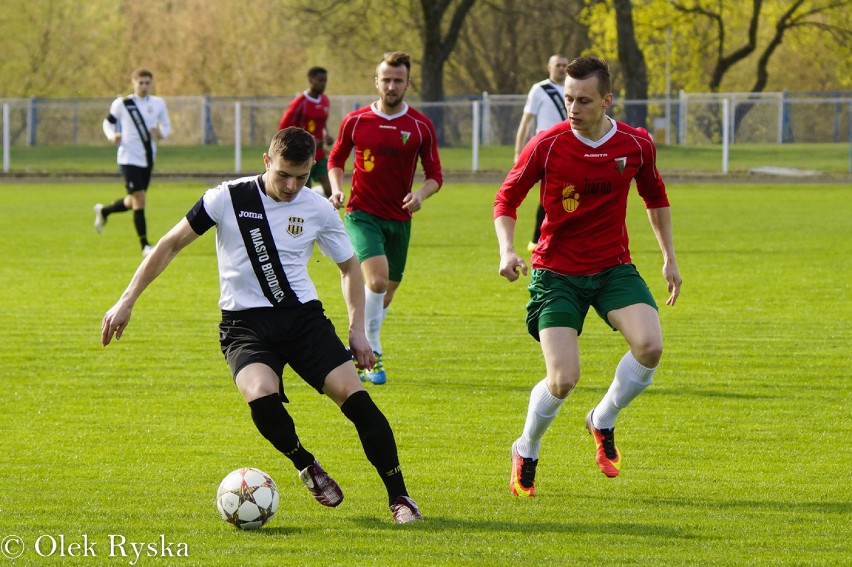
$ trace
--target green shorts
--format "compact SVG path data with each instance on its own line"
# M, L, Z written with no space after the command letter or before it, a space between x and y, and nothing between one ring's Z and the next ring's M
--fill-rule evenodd
M569 327L577 330L578 335L582 333L583 323L590 306L594 307L598 315L611 327L615 330L606 315L611 311L635 304L643 303L658 308L649 289L633 264L622 264L593 275L576 277L563 275L547 270L533 269L529 289L531 298L527 306L527 327L529 332L536 340L540 340L539 331L546 328L557 327Z
M307 185L309 188L314 181L319 181L323 177L327 175L328 173L327 165L328 161L327 157L323 157L315 162L310 171L307 183Z
M386 256L389 267L389 280L397 282L401 282L406 263L411 231L411 222L384 219L359 210L355 210L344 213L344 225L360 262L375 256Z

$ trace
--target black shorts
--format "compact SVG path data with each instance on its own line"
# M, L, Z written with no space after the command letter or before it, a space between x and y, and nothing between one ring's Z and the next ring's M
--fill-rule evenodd
M289 365L308 384L321 393L328 374L342 364L351 360L351 354L338 337L331 321L325 316L321 301L316 300L293 307L281 308L260 308L241 311L223 311L219 329L220 345L233 377L245 366L252 363L261 363L270 367L279 376L279 391L283 401L288 401L284 393L282 374L285 365Z
M125 186L128 194L141 190L146 191L150 183L152 168L148 167L142 167L131 165L120 165L120 169L125 179Z

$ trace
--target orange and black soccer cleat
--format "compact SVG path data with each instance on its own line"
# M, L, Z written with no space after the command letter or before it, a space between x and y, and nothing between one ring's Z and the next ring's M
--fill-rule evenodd
M593 409L587 415L585 420L586 428L593 437L596 443L596 462L603 473L608 477L613 478L619 475L621 465L621 459L620 454L615 445L614 438L614 428L600 430L595 428L592 421Z
M512 467L510 477L510 490L513 495L524 497L535 497L535 486L534 482L536 469L538 463L538 459L526 458L521 457L513 444L511 453Z

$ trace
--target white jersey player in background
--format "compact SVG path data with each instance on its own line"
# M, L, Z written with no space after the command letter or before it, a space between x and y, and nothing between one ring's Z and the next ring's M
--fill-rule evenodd
M568 58L563 55L555 54L550 57L547 66L548 78L533 85L528 95L516 136L514 156L514 164L518 161L519 156L530 136L529 130L534 119L536 134L542 132L563 121L567 118L564 99L564 85L567 74ZM541 226L545 216L544 208L539 204L537 209L534 233L528 247L528 251L532 251L537 244L540 236Z
M150 94L153 84L153 72L144 68L138 68L131 74L133 90L132 95L115 99L103 124L103 130L108 140L118 145L117 162L124 178L127 195L108 205L99 203L94 206L95 214L94 228L100 233L110 214L132 210L135 228L140 241L143 257L152 251L147 236L147 228L145 216L146 193L150 180L156 154L156 140L165 138L171 133L171 124L164 99Z

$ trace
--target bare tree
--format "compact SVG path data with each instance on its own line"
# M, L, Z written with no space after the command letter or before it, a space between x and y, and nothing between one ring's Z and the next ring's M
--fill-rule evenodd
M534 4L523 0L480 0L468 16L454 52L448 63L448 83L457 92L512 94L525 93L532 84L545 78L547 59L554 54L563 54L572 60L590 46L587 27L580 18L585 0L537 0ZM528 32L532 29L536 30L533 35Z
M830 0L820 1L792 0L774 22L772 35L759 54L756 66L756 76L750 92L755 93L763 92L769 81L769 62L782 43L785 35L799 28L811 27L828 34L841 45L849 45L852 35L848 20L849 0ZM758 50L758 27L763 6L762 0L752 0L752 10L745 44L725 55L728 18L724 17L721 2L715 10L702 5L700 1L696 0L690 4L675 0L672 5L677 10L683 13L703 16L715 27L717 39L715 61L709 85L711 92L718 92L725 74L737 64ZM742 104L737 107L734 124L735 130L754 106L750 104Z
M625 81L625 98L629 100L646 100L648 95L648 73L644 55L636 39L632 13L631 0L614 0L614 4L618 39L618 55ZM628 124L637 127L647 127L647 106L643 104L628 105L625 110L626 115L625 120Z
M757 33L762 0L752 0L752 11L746 37L746 43L735 49L727 55L725 53L727 34L726 22L720 6L717 10L706 8L698 2L688 5L675 0L672 4L675 9L686 14L698 15L709 20L711 25L716 29L717 41L715 52L715 61L710 81L708 85L711 92L717 92L720 86L725 73L735 65L753 53L757 46Z
M421 94L423 101L440 101L444 99L444 67L456 44L466 16L476 0L461 0L449 14L451 0L420 0L423 16L423 25L421 29L421 35L423 39L422 82ZM444 26L444 19L449 15L449 24ZM446 32L442 31L446 27Z
M524 0L480 0L469 13L455 49L445 68L445 79L448 90L458 93L518 94L527 92L531 85L547 77L546 63L552 54L563 54L570 59L582 53L590 46L587 26L580 19L585 0L537 0L534 4ZM523 109L519 103L497 103L489 106L489 134L500 144L513 144Z

